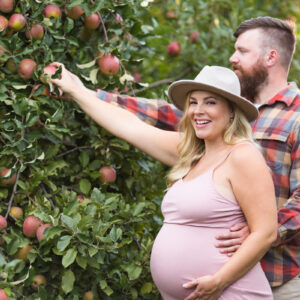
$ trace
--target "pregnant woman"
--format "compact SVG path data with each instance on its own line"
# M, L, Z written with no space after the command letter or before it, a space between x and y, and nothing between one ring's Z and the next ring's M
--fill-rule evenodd
M151 256L151 274L164 300L243 300L273 299L270 287L260 266L259 261L276 237L277 231L277 216L273 183L269 171L263 158L252 139L249 121L254 121L258 115L258 111L252 103L241 97L239 81L234 72L226 68L215 66L205 66L194 80L182 80L172 83L168 91L170 99L176 106L184 111L179 133L160 130L140 121L132 114L120 108L101 101L89 90L85 88L77 77L65 69L62 64L54 63L55 67L62 66L61 78L51 80L63 91L70 94L80 107L99 124L115 135L127 141L162 162L173 167L168 176L169 188L162 202L162 210L164 217L164 223L154 243ZM232 257L220 253L215 247L215 236L236 223L246 221L250 230L250 234Z

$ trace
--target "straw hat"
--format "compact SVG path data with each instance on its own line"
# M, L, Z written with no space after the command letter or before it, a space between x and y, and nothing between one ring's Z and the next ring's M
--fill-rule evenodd
M173 83L169 86L168 93L170 99L178 109L184 110L187 94L192 91L198 90L212 92L225 98L229 101L235 103L243 112L250 123L258 117L258 111L254 104L249 101L245 98L241 97L241 91L239 79L233 71L227 68L218 66L205 66L200 72L194 80L180 80Z

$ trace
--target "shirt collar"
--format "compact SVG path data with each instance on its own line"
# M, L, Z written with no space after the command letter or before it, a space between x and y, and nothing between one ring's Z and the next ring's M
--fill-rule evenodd
M268 101L267 105L271 105L275 103L276 101L285 103L288 106L292 105L293 102L296 97L299 93L299 90L296 83L294 82L290 82L286 88L282 90L273 97Z

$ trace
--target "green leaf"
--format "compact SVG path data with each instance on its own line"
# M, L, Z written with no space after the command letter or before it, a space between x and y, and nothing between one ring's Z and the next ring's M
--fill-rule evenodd
M64 224L65 225L70 229L74 231L76 229L74 223L73 219L71 217L64 215L63 216L62 214L61 219Z
M80 161L83 168L85 168L89 163L89 156L88 151L82 151L79 156L79 161Z
M117 228L114 226L113 226L109 234L110 237L113 242L117 242L119 238L120 239L122 235L122 230L121 228Z
M134 263L131 263L130 265L125 268L128 274L128 276L130 280L134 280L138 278L140 275L142 271L142 268Z
M1 252L0 253L0 267L3 267L4 266L6 262L5 258Z
M74 273L70 270L68 270L63 274L62 279L61 287L65 294L66 294L72 291L74 286L75 278Z
M67 18L64 24L64 32L68 33L69 32L74 28L74 21L72 19L68 18Z
M143 202L139 202L134 208L132 213L134 217L135 216L138 216L141 212L145 206L145 203Z
M76 257L76 261L79 266L84 269L86 269L87 265L87 259L86 257L77 255Z
M79 183L80 189L81 192L85 194L88 194L91 188L91 184L89 180L85 179L81 179Z
M63 257L62 261L62 265L66 268L71 265L75 261L77 254L77 250L73 249L69 249L65 255Z
M57 249L60 251L64 251L66 249L70 242L72 238L72 236L67 235L65 236L60 237L57 243Z
M104 198L100 190L96 188L94 188L91 196L92 201L98 202L102 202L103 198Z
M94 247L90 247L88 248L89 256L92 257L98 252L98 249Z
M151 282L148 282L144 283L141 289L141 294L144 295L148 294L152 291L153 287L152 283Z

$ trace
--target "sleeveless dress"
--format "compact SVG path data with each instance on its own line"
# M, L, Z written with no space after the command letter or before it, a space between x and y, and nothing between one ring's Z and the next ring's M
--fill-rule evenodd
M225 161L233 149L214 167L195 178L187 181L179 180L167 191L162 203L162 211L164 218L164 223L155 240L152 250L150 264L153 279L164 300L182 300L190 294L194 289L184 289L182 285L199 277L216 273L229 258L226 254L221 254L218 249L214 246L216 242L215 238L218 234L223 233L236 223L245 221L245 217L238 203L226 198L217 191L214 185L213 178L214 170ZM249 272L224 290L218 300L273 300L271 289L259 262Z

